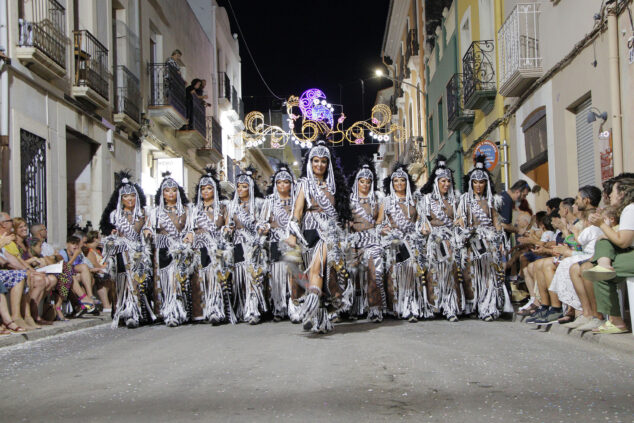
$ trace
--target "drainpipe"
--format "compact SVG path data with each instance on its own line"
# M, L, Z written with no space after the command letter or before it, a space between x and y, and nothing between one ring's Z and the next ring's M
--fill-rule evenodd
M2 169L0 176L2 178L1 183L1 199L0 204L3 210L9 211L9 181L11 173L9 167L9 86L7 65L5 62L0 69L0 145L2 161L1 165ZM0 0L0 47L5 49L5 54L9 56L8 47L7 5L7 0Z
M614 174L617 175L623 172L622 126L621 103L618 42L617 1L608 10L608 37L609 59L610 91L612 123L613 151L613 160Z

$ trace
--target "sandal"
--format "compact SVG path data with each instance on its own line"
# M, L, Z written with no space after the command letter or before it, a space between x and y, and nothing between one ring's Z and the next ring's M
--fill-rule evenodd
M564 316L558 319L558 323L561 324L566 324L575 321L576 319L575 315L564 315Z
M624 333L628 332L627 328L621 328L613 324L611 321L608 320L600 326L591 330L593 333L606 334L617 334Z
M70 320L65 317L61 307L57 307L55 308L56 312L56 321L67 321Z
M20 333L28 331L26 329L19 326L13 321L9 322L10 323L5 324L5 326L10 332L15 333ZM13 325L14 327L12 328L11 326Z
M0 330L0 336L5 335L11 335L11 332L3 327L1 327Z
M515 313L520 316L527 316L533 314L539 307L534 304L532 304L532 305L525 309L516 311L518 312Z

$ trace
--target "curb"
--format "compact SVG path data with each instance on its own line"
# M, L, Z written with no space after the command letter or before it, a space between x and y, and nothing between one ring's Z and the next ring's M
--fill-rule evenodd
M538 326L524 323L527 316L519 316L514 314L512 320L516 325L521 325L532 330L566 336L597 344L610 349L616 350L622 353L629 354L634 354L634 337L632 333L616 334L595 334L591 332L582 332L572 329L565 328L556 322L554 324Z
M43 327L42 329L9 335L0 337L0 348L37 340L65 333L73 332L78 330L111 323L111 319L109 315L107 316L85 316L81 318L72 320L65 322L55 322L53 326Z

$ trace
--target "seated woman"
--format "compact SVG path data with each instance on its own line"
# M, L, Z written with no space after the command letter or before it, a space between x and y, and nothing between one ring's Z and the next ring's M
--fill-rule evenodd
M8 267L9 262L0 251L0 295L2 303L0 305L0 313L2 316L2 323L10 332L22 332L26 331L26 323L24 322L20 313L20 304L23 291L27 276L27 270L9 270ZM14 237L13 235L0 234L0 250L13 241ZM5 294L9 294L11 302L11 310L10 314L6 302Z
M88 296L81 283L80 275L74 270L74 266L81 261L80 255L81 253L81 239L71 234L67 239L66 248L59 251L59 257L64 261L62 274L58 274L56 288L57 294L56 307L57 317L63 320L63 314L61 310L61 306L63 302L68 296L71 291L77 296L79 303L79 307L75 313L75 317L79 317L86 313L98 315L99 312L92 300Z
M607 225L601 215L597 213L590 215L589 222L602 230L607 239L598 240L592 262L598 263L595 267L584 272L583 277L594 282L594 291L598 312L608 316L606 322L592 331L598 333L622 333L627 331L626 325L621 315L617 290L617 285L622 279L634 276L634 178L621 178L615 183L610 196L610 204L617 207L617 214L620 210L618 231Z
M106 313L110 313L112 309L110 298L113 294L113 281L108 272L108 266L104 263L104 259L99 248L101 244L101 237L99 231L88 231L86 242L81 250L86 258L84 262L89 268L93 276L95 285L94 288L103 306L102 312Z
M346 311L351 307L352 285L346 270L346 264L341 246L343 239L342 227L351 219L348 191L338 167L333 164L334 156L324 141L318 141L305 156L302 172L302 177L298 183L298 191L293 216L289 224L291 235L287 241L293 247L298 239L307 248L303 255L305 268L308 275L308 284L301 314L304 329L319 333L324 333L334 330L327 311L328 306L335 313Z

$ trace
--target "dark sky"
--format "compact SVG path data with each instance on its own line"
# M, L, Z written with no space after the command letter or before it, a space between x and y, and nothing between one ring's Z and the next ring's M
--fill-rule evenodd
M255 109L265 112L265 104L269 104L273 98L258 75L244 44L245 40L264 78L274 93L285 99L293 94L299 96L308 88L319 88L324 91L329 102L343 105L347 126L356 121L368 119L378 90L392 84L374 77L374 70L381 65L381 51L389 0L269 0L230 0L243 34L240 38L240 52L242 64L242 91L246 113ZM370 148L356 146L337 150L349 163L350 150L357 154ZM218 0L219 4L227 9L233 31L237 33L238 29L227 0ZM360 78L365 80L365 92L363 97L365 109L362 113L362 94Z

